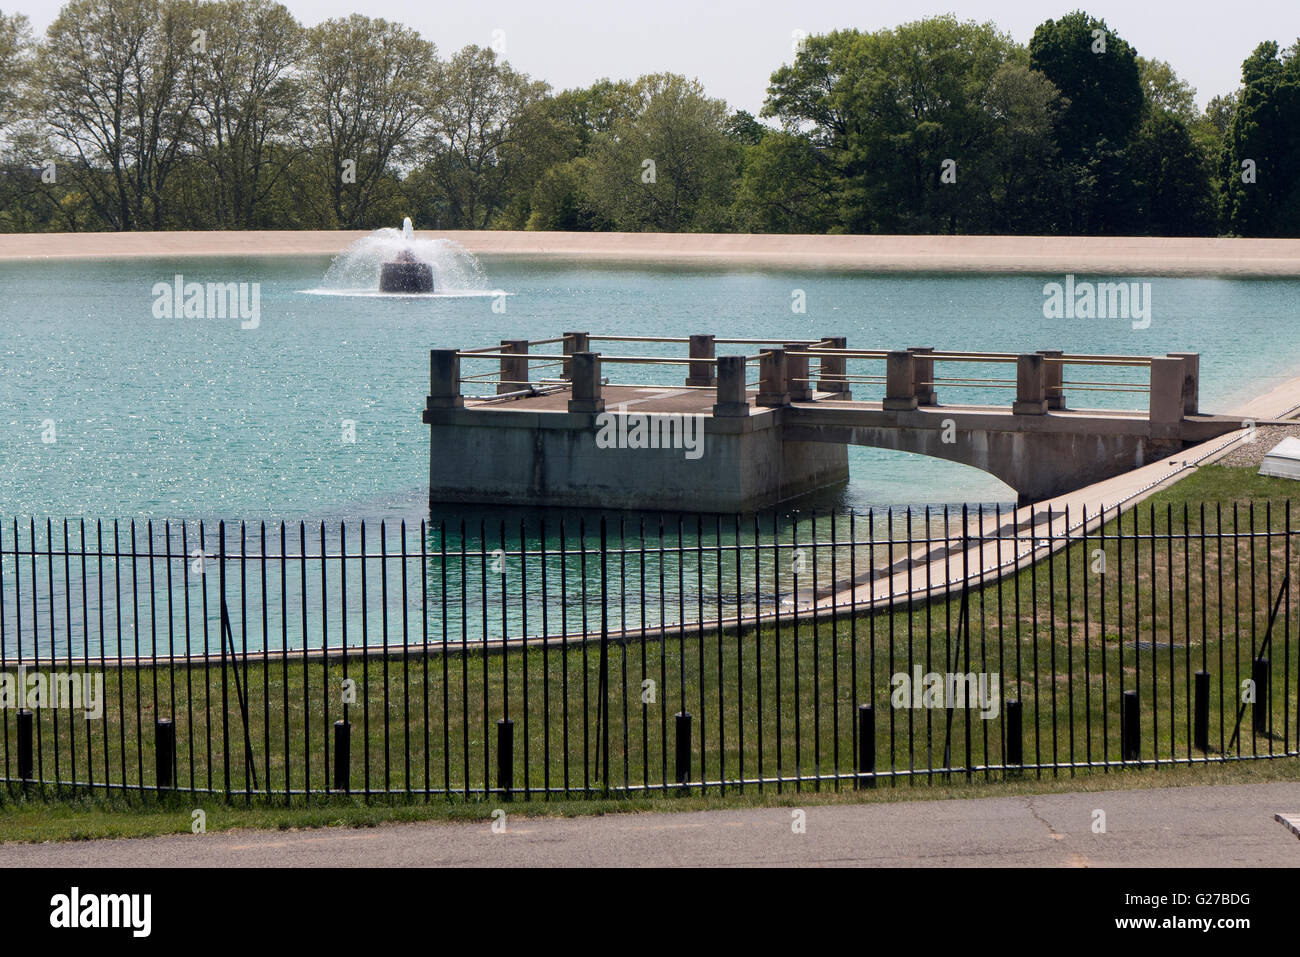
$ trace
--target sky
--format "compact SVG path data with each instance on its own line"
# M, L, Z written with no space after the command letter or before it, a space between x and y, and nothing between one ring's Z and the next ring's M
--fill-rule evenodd
M457 3L377 0L281 0L304 25L357 12L402 22L435 43L443 57L470 43L502 49L513 66L560 89L588 85L599 78L633 78L646 72L675 72L700 79L710 95L725 99L732 108L759 113L771 71L791 59L796 32L823 33L836 28L880 29L925 16L952 12L964 20L991 20L1021 43L1028 43L1037 24L1080 7L1103 19L1144 57L1166 60L1196 91L1199 104L1239 86L1241 61L1263 40L1272 39L1287 47L1300 36L1300 0L1255 0L1229 4L1197 0L914 0L910 3L884 3L877 0L756 0L748 3L725 0L476 0ZM36 31L43 32L61 5L51 0L0 0L0 11L26 13Z

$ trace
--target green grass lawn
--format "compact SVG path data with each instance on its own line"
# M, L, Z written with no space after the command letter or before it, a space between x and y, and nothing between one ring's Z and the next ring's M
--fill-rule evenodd
M1300 777L1299 760L1212 763L1192 747L1189 705L1193 671L1211 671L1210 757L1281 754L1296 747L1297 641L1284 641L1281 619L1272 649L1271 732L1255 734L1247 707L1239 744L1229 750L1241 684L1262 641L1269 610L1295 545L1284 534L1223 541L1217 532L1251 529L1249 514L1230 502L1255 500L1254 529L1282 531L1291 483L1212 465L1107 525L1105 541L1078 542L1049 561L969 595L969 628L958 631L962 608L956 597L889 613L823 615L818 621L731 630L698 638L667 633L609 648L608 776L600 762L599 649L595 644L516 651L348 660L358 697L346 707L352 728L351 795L328 795L331 723L343 716L344 662L262 661L253 654L240 674L248 699L247 739L257 785L297 793L225 802L219 792L248 788L243 715L231 687L224 708L219 668L127 669L107 674L107 712L102 722L73 721L49 709L38 713L40 771L78 780L155 785L151 733L156 715L176 722L180 794L73 792L45 784L0 800L0 840L27 840L189 830L189 811L204 807L209 828L373 823L387 819L484 817L503 797L481 791L497 785L496 721L507 713L514 722L516 809L561 814L819 800L866 800ZM889 678L912 662L927 670L1000 674L1003 698L1024 702L1024 761L1043 767L1007 772L1004 709L991 721L963 709L892 709ZM1118 769L1119 754L1119 688L1140 691L1142 760L1192 760L1202 766ZM687 796L652 789L673 781L674 714L693 713L691 781L750 781ZM876 768L894 774L867 791L852 788L857 707L874 706ZM422 791L427 784L454 797L393 794L364 803L356 793ZM2 748L11 763L15 717L6 711ZM1173 542L1139 537L1173 527Z

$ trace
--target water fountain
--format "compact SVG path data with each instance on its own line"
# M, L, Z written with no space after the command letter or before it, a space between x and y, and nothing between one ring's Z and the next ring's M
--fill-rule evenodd
M325 275L322 288L308 291L320 294L359 296L459 297L491 294L482 266L474 256L457 243L447 239L432 239L416 237L410 217L404 219L402 229L380 228L355 242L335 258Z
M432 265L416 258L408 247L399 252L395 259L385 263L381 266L379 289L385 293L432 293L434 289L434 278ZM402 239L411 244L414 240L412 220L408 217L403 220Z

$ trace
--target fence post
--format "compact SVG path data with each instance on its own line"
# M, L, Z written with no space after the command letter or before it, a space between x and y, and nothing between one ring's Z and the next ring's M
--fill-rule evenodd
M1194 703L1194 745L1196 749L1207 753L1209 749L1209 719L1210 673L1198 670L1195 674Z
M333 790L350 792L350 722L343 720L337 720L334 724L334 751Z
M909 347L908 351L915 356L914 374L916 379L915 389L919 406L932 406L937 405L937 394L934 382L934 370L933 347Z
M1121 718L1122 761L1135 761L1140 759L1140 735L1139 700L1137 691L1131 690L1123 692Z
M767 407L779 407L789 405L791 400L789 384L787 354L784 349L774 348L761 353L760 364L760 381L759 392L756 399L756 405Z
M784 345L787 359L787 376L788 390L791 401L810 401L813 397L813 390L810 375L810 361L806 354L808 347L805 343L791 342Z
M461 394L460 357L456 349L433 349L430 355L430 392L426 402L426 409L459 408L464 406L464 400Z
M906 351L890 351L886 358L886 395L883 400L882 409L886 411L910 411L918 408L918 398L916 392L916 354Z
M24 708L17 711L17 777L25 783L33 780L33 741L34 717L32 711Z
M850 383L847 379L847 361L845 356L821 356L819 363L819 379L816 386L819 391L833 393L833 398L848 400L852 398ZM841 337L826 337L819 348L847 349L847 338Z
M874 710L871 704L863 704L858 707L858 775L854 786L859 789L863 787L875 788L876 751Z
M513 721L509 719L499 719L497 723L497 775L498 787L506 801L511 800L513 795Z
M1022 415L1038 415L1045 414L1048 407L1043 354L1020 354L1017 359L1017 395L1012 408L1013 414Z
M746 357L736 355L725 355L717 358L717 386L716 403L713 407L713 416L718 417L747 417L749 413L746 388Z
M564 332L563 336L562 351L565 357L562 363L561 377L567 380L572 379L572 354L589 351L589 332Z
M1045 392L1048 410L1065 410L1065 399L1063 389L1063 362L1057 361L1064 355L1063 350L1039 350L1038 354L1044 357L1044 370Z
M1022 768L1024 763L1023 748L1023 703L1019 700L1009 700L1007 704L1007 726L1006 731L1007 741L1006 764Z
M1182 394L1184 415L1197 415L1199 404L1199 353L1189 352L1174 352L1167 355L1172 358L1180 359L1183 364L1183 383Z
M688 364L688 374L684 384L688 386L710 387L716 384L712 361L693 361ZM710 335L689 335L689 358L693 360L712 360L715 356L715 336Z
M157 790L170 789L174 786L175 742L175 728L172 718L159 718L155 724L155 750L156 782Z
M513 340L501 340L501 352L516 354L523 357L503 356L500 360L500 373L497 388L497 394L516 392L529 387L529 376L528 369L529 361L526 357L530 344L528 339L517 339Z
M1271 729L1270 710L1270 685L1271 669L1269 659L1262 657L1254 659L1252 666L1252 679L1254 684L1255 698L1252 710L1253 727L1256 734L1268 735Z
M1154 357L1150 361L1149 398L1149 416L1153 437L1168 438L1179 434L1185 407L1184 394L1184 364L1182 359L1167 357Z
M680 712L675 715L675 774L676 780L680 787L679 793L684 795L690 792L686 784L690 778L690 758L692 715L686 712Z
M584 352L573 354L571 361L572 376L570 397L567 408L569 412L597 413L604 412L605 404L602 396L601 365L598 353Z

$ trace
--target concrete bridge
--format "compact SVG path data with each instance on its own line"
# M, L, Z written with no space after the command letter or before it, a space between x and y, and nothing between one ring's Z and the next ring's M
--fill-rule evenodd
M430 391L423 419L431 427L430 502L707 511L748 511L848 480L847 445L861 445L918 453L969 465L994 475L1016 490L1022 505L1061 494L1133 469L1192 445L1243 427L1241 418L1200 413L1198 354L1147 356L1076 355L1050 350L1022 354L941 352L927 346L894 351L849 349L844 337L777 342L713 337L612 337L573 331L550 340L512 340L474 350L432 350ZM1092 392L1147 394L1146 410L1128 411L1074 408ZM687 373L671 385L610 381L611 369L674 368ZM1008 405L952 404L939 397L967 389L1015 391ZM632 355L595 351L599 343L635 343L659 350L685 344L687 355ZM1092 379L1067 379L1067 371L1090 370ZM483 371L461 371L478 360L490 363ZM738 347L733 354L718 354L719 347Z

